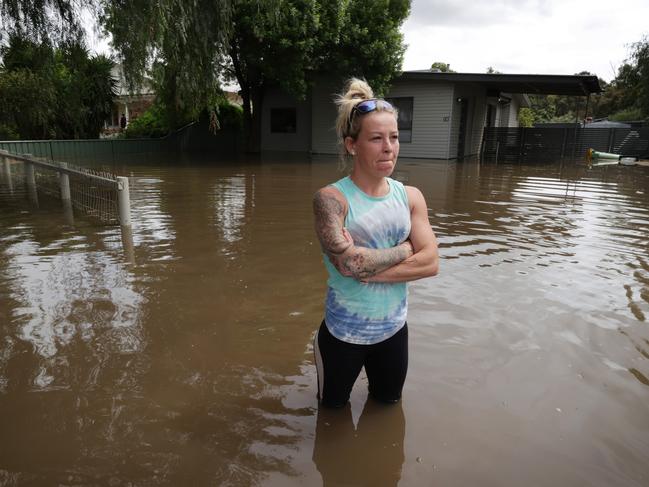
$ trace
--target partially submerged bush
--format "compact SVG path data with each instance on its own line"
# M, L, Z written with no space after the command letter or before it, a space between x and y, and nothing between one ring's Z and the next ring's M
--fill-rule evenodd
M230 130L239 131L243 129L243 110L240 106L231 104L226 100L221 100L216 104L214 108L207 108L202 111L199 117L199 122L202 126L206 126L213 134L220 130Z
M170 132L165 111L165 108L155 102L151 107L138 117L130 121L124 133L125 138L156 138L163 137Z
M240 131L243 127L243 110L241 106L232 104L228 102L223 102L218 105L218 111L217 115L222 129L228 129Z
M124 133L124 138L156 138L163 137L169 134L172 130L169 125L168 117L165 109L160 103L154 103L148 110L138 117L130 121ZM204 109L198 118L198 123L202 126L208 127L213 134L220 130L231 130L240 131L243 127L243 111L241 107L230 103L226 101L219 101L212 110Z

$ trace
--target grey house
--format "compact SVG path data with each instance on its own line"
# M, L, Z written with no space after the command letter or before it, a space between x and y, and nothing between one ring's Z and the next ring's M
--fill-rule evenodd
M386 98L399 108L400 155L404 157L439 159L453 159L479 154L484 127L518 127L518 108L530 106L527 94L560 94L586 96L601 91L596 76L476 74L466 73L443 73L426 71L405 71L394 82ZM276 89L266 90L262 112L262 151L296 151L323 154L338 154L338 145L333 126L337 112L332 97L342 89L342 81L322 80L314 84L305 100L298 101Z

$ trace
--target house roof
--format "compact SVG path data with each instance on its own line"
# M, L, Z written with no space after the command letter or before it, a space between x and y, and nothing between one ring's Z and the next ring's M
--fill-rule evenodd
M551 94L585 96L592 93L598 93L602 91L597 76L591 75L553 75L531 74L496 74L474 73L449 73L435 72L428 70L418 70L414 71L404 71L399 78L405 80L426 80L459 83L473 83L486 86L488 93L500 93L498 92L529 94Z

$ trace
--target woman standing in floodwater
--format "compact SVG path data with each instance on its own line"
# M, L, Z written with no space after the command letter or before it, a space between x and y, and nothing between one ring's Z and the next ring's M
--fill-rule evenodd
M438 274L438 255L436 238L429 223L426 203L420 191L390 178L396 165L399 149L397 113L394 107L385 100L374 98L372 90L364 80L351 79L337 100L338 110L336 129L343 146L343 157L354 161L350 175L318 191L314 198L315 228L324 253L324 261L329 275L325 317L316 336L314 345L318 377L318 397L324 406L341 407L347 403L354 383L364 365L368 378L370 395L379 401L396 403L400 398L408 366L407 327L407 282Z

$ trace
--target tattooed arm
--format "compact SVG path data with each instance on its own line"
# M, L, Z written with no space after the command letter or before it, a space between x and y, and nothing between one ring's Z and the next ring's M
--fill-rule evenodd
M314 209L316 233L323 249L330 261L343 276L353 277L358 280L365 280L405 260L413 254L413 245L408 241L394 247L385 249L372 249L355 245L350 235L344 227L344 222L347 211L347 201L339 191L332 187L326 187L321 189L315 194L313 203Z
M439 267L439 259L437 242L428 219L428 209L423 195L417 188L406 186L411 213L411 232L409 238L414 248L414 254L396 265L363 280L369 282L406 282L437 275Z

